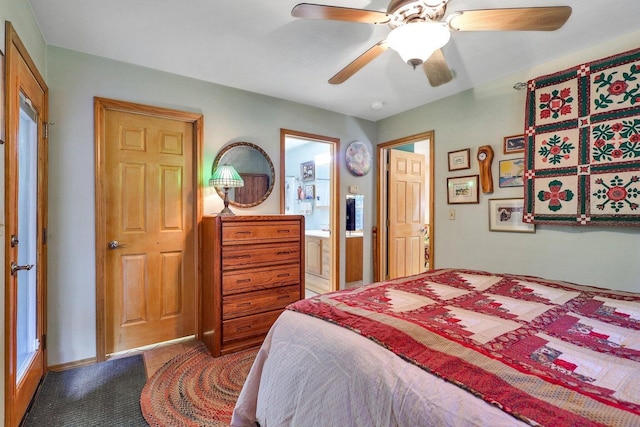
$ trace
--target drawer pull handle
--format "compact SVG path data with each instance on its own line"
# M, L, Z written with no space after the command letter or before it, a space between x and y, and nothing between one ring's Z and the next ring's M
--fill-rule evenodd
M246 325L248 326L238 327L236 328L236 332L239 332L251 329L253 327L250 325Z
M245 279L240 279L236 280L236 282L237 284L251 282L251 279L249 278Z
M241 254L239 255L231 256L227 257L230 259L241 259L248 258L252 257L248 254Z
M282 229L277 231L279 233L290 233L290 230L288 229Z
M277 252L277 255L288 255L292 252L288 251L281 251Z
M236 304L236 307L241 308L239 307L244 307L251 306L251 302L243 302L245 303L240 303Z
M288 273L281 273L283 274L278 274L277 277L280 278L288 277L291 275Z
M278 300L282 300L289 299L289 295L280 295L282 296L278 296L277 299Z
M241 234L244 235L251 234L251 231L236 231L235 233L239 235Z

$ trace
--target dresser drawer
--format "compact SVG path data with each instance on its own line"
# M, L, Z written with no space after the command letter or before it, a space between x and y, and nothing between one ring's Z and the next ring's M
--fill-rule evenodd
M253 222L245 222L240 224L230 223L223 224L222 229L222 245L230 245L245 244L248 240L252 243L282 241L299 241L301 231L299 221L280 221L272 223L255 221Z
M289 285L299 285L300 281L300 266L298 262L290 265L282 265L278 266L236 270L234 271L226 271L222 273L222 295L228 295L235 294L249 291L253 291Z
M251 292L223 297L222 306L222 316L223 320L279 309L284 307L300 299L300 287L298 284L279 288Z
M304 215L217 215L203 217L200 226L200 261L199 272L201 283L198 334L213 356L217 357L260 345L274 321L287 306L304 296L305 283L304 262Z
M300 262L300 245L296 242L291 242L287 243L267 244L235 246L227 248L222 252L222 270L230 269L247 268L288 263L293 263Z
M266 335L266 334L279 315L284 311L284 308L272 311L248 316L236 319L228 320L222 322L222 342L226 344L231 341L248 338L254 336Z

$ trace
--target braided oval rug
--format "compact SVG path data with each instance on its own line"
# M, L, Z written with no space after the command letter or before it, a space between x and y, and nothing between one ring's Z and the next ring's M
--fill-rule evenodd
M140 400L141 411L148 424L153 427L170 426L200 427L209 426L229 426L233 409L238 396L255 358L258 348L254 348L216 358L212 357L205 345L201 345L173 358L164 365L148 380L143 389Z

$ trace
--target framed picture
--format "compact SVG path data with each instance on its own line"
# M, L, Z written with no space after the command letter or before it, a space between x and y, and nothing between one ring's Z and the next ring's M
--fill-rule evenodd
M504 137L503 142L503 154L524 153L524 141L525 143L524 135L515 135Z
M453 151L448 153L448 170L451 171L466 169L470 169L470 149L468 148L463 150Z
M524 186L523 176L524 172L524 158L517 158L515 159L501 160L499 163L499 187L517 187Z
M315 163L314 161L311 161L307 162L301 163L301 172L302 180L305 181L311 181L315 180Z
M535 233L535 224L522 223L524 208L524 198L506 198L504 199L489 199L489 231L496 231L519 232Z
M447 200L448 204L456 204L479 203L478 175L448 178L447 179Z
M315 185L311 184L308 184L304 185L304 191L305 199L314 199L315 197Z

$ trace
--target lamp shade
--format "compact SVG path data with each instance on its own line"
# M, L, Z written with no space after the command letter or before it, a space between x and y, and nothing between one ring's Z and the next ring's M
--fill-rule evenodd
M232 166L227 164L223 164L218 167L213 173L209 181L210 186L230 188L233 187L244 187L244 182L242 178L238 173Z
M432 55L434 51L445 45L450 40L450 32L442 23L436 22L414 22L395 27L386 39L388 46L397 51L403 60L414 67L423 63Z

